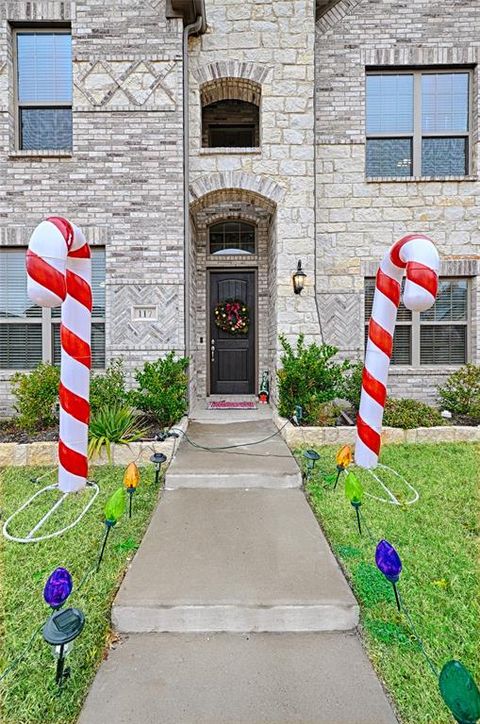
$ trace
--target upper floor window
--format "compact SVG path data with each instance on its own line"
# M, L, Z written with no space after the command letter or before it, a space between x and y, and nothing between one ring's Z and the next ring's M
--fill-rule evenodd
M366 177L463 176L470 172L471 125L470 118L470 71L429 71L390 72L371 72L366 75Z
M209 253L213 255L242 255L255 253L255 227L249 223L234 221L226 221L210 226L209 231Z
M394 334L392 361L394 365L420 366L437 365L441 366L452 365L464 365L468 360L468 325L470 320L469 301L469 284L467 278L441 278L435 304L429 309L423 312L413 312L400 303ZM375 285L375 278L366 278L365 283L365 344L368 336L368 324L371 315Z
M66 30L39 30L19 30L15 32L16 58L17 146L20 150L70 150L72 146L72 76L71 33Z
M261 89L258 83L245 79L221 78L203 85L201 89L202 113L202 146L206 148L255 148L260 146L260 103Z
M27 295L27 276L25 270L25 248L2 248L0 252L0 369L32 369L41 361L60 365L60 308L43 308L34 304ZM93 297L92 324L92 367L97 368L105 368L105 250L101 248L92 248L92 291Z

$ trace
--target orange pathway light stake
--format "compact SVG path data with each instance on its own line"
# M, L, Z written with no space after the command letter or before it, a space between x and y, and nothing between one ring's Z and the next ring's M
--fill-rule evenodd
M350 446L345 445L338 451L336 455L337 471L337 475L333 490L336 490L337 485L341 474L348 466L352 464L353 460L353 455Z
M129 496L129 519L132 515L132 501L133 495L137 487L140 480L140 474L137 466L135 462L130 462L125 471L123 480L124 486Z

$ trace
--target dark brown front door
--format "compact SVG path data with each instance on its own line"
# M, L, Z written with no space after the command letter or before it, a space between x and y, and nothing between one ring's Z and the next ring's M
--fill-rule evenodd
M250 394L255 392L255 273L252 271L240 272L210 272L210 355L210 386L211 394ZM217 305L228 300L238 300L247 305L249 314L249 329L246 334L234 335L219 328L215 325L214 311Z

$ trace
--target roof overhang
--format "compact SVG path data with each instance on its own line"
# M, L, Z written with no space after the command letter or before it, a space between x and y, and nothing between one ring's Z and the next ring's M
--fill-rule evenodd
M316 0L316 18L317 20L321 17L333 7L336 5L339 0Z
M198 32L200 35L206 31L206 13L204 0L167 0L166 9L166 14L167 18L182 18L185 26L192 25L201 18L202 20L201 26Z

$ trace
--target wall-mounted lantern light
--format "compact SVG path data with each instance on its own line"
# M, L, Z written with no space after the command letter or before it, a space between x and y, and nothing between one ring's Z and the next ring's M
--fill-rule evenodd
M294 293L298 295L303 290L305 281L306 275L302 268L301 260L299 260L296 271L293 274L293 285Z

